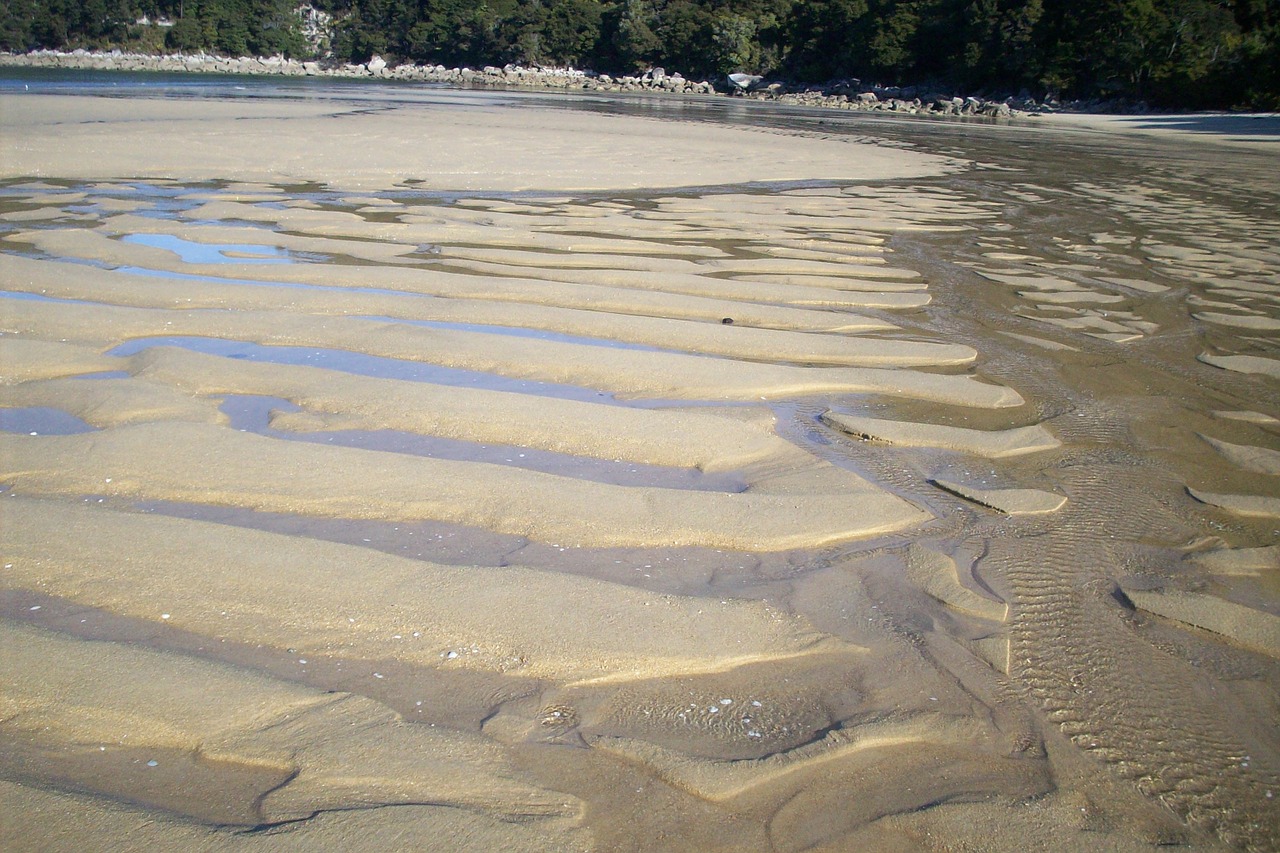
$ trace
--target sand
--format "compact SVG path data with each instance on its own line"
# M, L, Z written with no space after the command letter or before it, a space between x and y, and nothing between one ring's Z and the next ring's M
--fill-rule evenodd
M1263 447L1240 445L1216 439L1210 436L1202 435L1201 437L1229 461L1243 469L1273 476L1280 475L1280 450Z
M76 178L149 177L196 181L226 179L288 183L314 181L350 189L379 189L408 180L423 181L423 188L482 191L619 189L805 179L817 173L831 179L917 177L957 168L952 158L902 152L870 144L617 116L594 116L554 111L521 113L517 118L497 109L382 105L372 109L351 105L226 100L215 104L157 99L142 106L124 121L109 99L70 96L44 98L15 95L0 98L10 141L5 142L4 176ZM514 117L519 139L508 135ZM243 151L255 152L248 163Z
M437 566L331 543L326 545L251 530L228 542L219 525L12 498L5 512L15 529L7 552L14 563L11 578L19 583L40 581L47 594L104 607L135 618L164 618L170 627L206 635L225 632L247 642L295 647L299 656L332 654L361 661L391 657L419 667L480 668L513 675L562 681L611 681L724 670L774 657L791 658L842 646L759 603L717 604L713 618L698 619L702 604L695 599L651 595L639 590L532 570ZM123 567L94 546L108 536L122 549L148 558ZM566 606L583 618L565 623L559 611ZM483 599L470 578L483 573ZM613 631L597 630L601 619L614 624ZM361 591L354 601L346 589ZM202 566L197 577L187 567ZM118 583L118 594L105 590Z
M362 270L360 281L325 266L304 270L288 270L289 275L273 274L270 267L254 267L251 280L270 285L272 277L280 279L288 293L260 292L271 302L306 300L308 305L332 304L327 297L341 296L340 310L352 304L344 300L354 297L356 305L384 314L403 313L406 319L419 319L419 311L446 318L455 302L405 302L405 296L422 295L445 299L464 299L468 317L493 322L509 311L508 302L531 306L535 321L540 307L559 307L628 316L722 321L726 315L750 328L807 331L873 331L897 328L887 320L850 313L738 301L726 297L641 292L628 288L522 278L482 279L476 282L456 281L457 276L443 276L424 269L405 270L399 267L373 267ZM161 279L119 272L100 278L93 293L109 292L118 304L174 305L191 299L189 288L176 289ZM13 282L26 292L72 299L85 294L77 277L57 273L84 272L53 261L35 265L23 258L5 257L4 268L13 272ZM865 303L868 298L859 294L848 298L824 291L831 303ZM287 287L301 278L315 285L315 291ZM669 283L669 277L640 281L636 285ZM215 278L228 272L224 267L212 271ZM215 296L207 308L225 304ZM83 246L85 236L76 234L76 242ZM711 283L708 289L730 290ZM240 296L252 300L254 290ZM227 278L225 282L233 284L243 279ZM699 279L699 284L716 279Z
M984 457L1000 458L1038 452L1058 447L1062 444L1043 426L1037 425L1000 431L985 431L940 425L893 421L829 412L823 415L824 420L839 429L864 440L902 446L931 447L946 448Z
M1137 607L1165 618L1172 619L1227 636L1246 646L1254 648L1273 657L1280 656L1280 617L1231 602L1208 596L1176 590L1154 590L1124 589L1125 593Z
M5 313L3 332L34 337L37 331L57 341L99 346L111 339L165 339L173 336L232 339L279 347L304 347L362 351L374 357L430 363L448 369L491 373L510 378L586 388L631 397L725 401L756 400L765 397L836 391L873 391L978 407L1016 407L1024 401L1013 389L977 381L974 377L874 368L824 368L709 358L684 353L601 346L587 360L577 358L582 346L573 342L477 332L467 329L419 327L378 318L357 317L332 323L322 317L277 311L175 311L30 300L13 305ZM928 360L928 347L919 349L908 361ZM884 358L892 362L892 345ZM107 333L104 321L114 330Z
M1195 562L1216 574L1231 575L1255 575L1266 571L1280 569L1280 545L1256 548L1220 549L1197 555L1191 557Z
M190 850L442 848L464 850L1148 849L1157 844L1274 849L1280 750L1269 716L1280 696L1275 619L1277 235L1253 144L1198 146L1173 133L938 124L849 124L835 112L782 114L735 100L657 114L642 104L368 87L316 99L269 96L172 99L133 87L126 96L0 95L0 670L0 816L18 850L143 846Z
M925 592L954 608L994 622L1004 622L1008 614L1007 604L976 592L961 582L959 569L953 558L917 545L909 550L907 567L908 577Z
M172 422L129 425L80 436L7 436L0 440L7 481L21 494L73 496L90 493L150 500L193 502L271 512L393 521L446 521L573 547L672 545L766 551L818 546L890 532L925 520L925 513L853 476L827 468L765 480L738 494L639 487L622 488L506 466L426 458L396 460L380 452L296 442L284 444L217 425Z
M143 799L170 812L218 824L250 826L303 819L336 808L418 805L461 810L514 821L576 816L582 805L564 797L546 797L503 762L498 748L480 738L409 725L378 703L358 696L325 694L220 666L113 644L87 643L40 630L5 624L4 679L16 695L6 705L6 727L22 746L6 755L6 765L24 767L34 778L139 797L136 788L145 785ZM138 670L150 673L142 682L133 676ZM476 776L478 767L487 767L490 775Z
M939 479L933 481L939 488L979 505L1010 515L1042 514L1056 512L1066 503L1067 497L1043 490L1020 488L986 488Z
M599 311L440 299L421 305L405 306L405 300L390 294L346 293L334 288L327 292L321 288L299 294L283 288L256 288L237 300L238 307L270 309L286 299L308 312L338 315L355 314L427 323L538 329L554 335L588 337L646 348L699 353L742 359L772 359L837 366L893 366L958 365L972 363L977 353L967 346L901 341L845 339L733 324L727 328L716 328L701 322L630 316L601 317ZM208 287L202 296L198 285L168 286L142 276L103 276L102 284L94 288L81 270L69 282L67 265L14 261L2 265L6 272L26 278L22 286L33 292L66 294L60 298L77 299L111 286L132 303L155 307L212 307L225 304L225 298ZM878 330L890 325L867 320L861 329ZM851 318L841 330L859 330L856 318ZM722 310L736 315L735 306L723 306Z
M1163 140L1175 139L1184 143L1190 139L1199 144L1250 149L1262 153L1269 152L1274 144L1274 138L1280 134L1280 116L1274 113L1241 114L1237 113L1178 113L1154 115L1108 115L1077 113L1059 113L1036 118L1054 126L1077 131L1128 134L1152 137Z
M1240 515L1270 518L1280 518L1280 498L1263 495L1245 495L1214 493L1188 488L1189 494L1200 502L1226 510Z

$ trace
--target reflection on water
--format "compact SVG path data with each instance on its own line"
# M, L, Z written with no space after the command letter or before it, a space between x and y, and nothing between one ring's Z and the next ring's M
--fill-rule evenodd
M231 428L283 439L443 459L510 466L614 485L714 491L737 493L747 488L741 476L734 473L710 474L694 469L684 469L617 461L601 460L513 445L493 444L431 436L399 430L328 430L300 432L272 428L275 413L301 411L297 405L282 398L257 395L226 395L219 409L229 417ZM0 413L0 428L5 428L5 421Z
M673 350L603 338L591 338L537 329L469 323L456 323L373 316L368 316L361 319L403 323L429 328L449 329L532 338L591 346L654 352L678 352Z
M90 300L69 299L51 296L44 294L19 291L7 291L0 291L0 298L9 299L56 303L71 304L92 304Z
M212 283L222 285L240 285L319 290L325 291L330 286L284 281L271 281L211 276L151 269L134 266L122 266L115 269L124 273L146 275L160 278ZM431 298L430 294L421 294L371 287L343 287L344 291L360 293L411 298ZM227 259L241 262L241 258Z
M123 242L164 249L178 255L183 263L197 264L220 263L283 264L291 263L293 259L288 251L279 247L248 244L206 244L163 234L131 234L123 237Z
M315 367L358 375L553 397L589 402L622 405L609 393L563 384L514 379L499 375L420 362L374 356L347 350L301 347L261 345L249 342L190 336L162 336L135 339L109 350L107 355L128 356L152 347L173 346L228 358Z

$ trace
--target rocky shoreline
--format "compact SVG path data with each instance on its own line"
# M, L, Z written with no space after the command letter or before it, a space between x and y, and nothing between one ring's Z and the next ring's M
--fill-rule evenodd
M736 96L791 105L860 111L998 118L1057 111L1061 106L1053 102L1039 103L1029 97L989 100L919 87L866 86L854 79L818 85L796 85L737 75L720 83L692 80L657 67L637 76L614 76L570 68L529 68L511 65L478 69L409 64L391 65L377 55L365 64L304 61L279 57L227 57L205 54L146 55L116 51L106 52L41 50L23 54L0 53L0 67L49 68L142 72L197 73L369 79L497 88L669 94L691 96Z

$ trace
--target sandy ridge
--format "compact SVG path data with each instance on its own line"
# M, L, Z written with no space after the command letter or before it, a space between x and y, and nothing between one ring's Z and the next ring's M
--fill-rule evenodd
M997 408L1021 405L1023 399L1011 388L981 383L973 378L874 368L808 368L734 361L660 352L624 351L601 348L585 360L580 345L442 329L426 329L375 320L331 320L281 312L175 311L21 301L7 309L2 320L4 331L104 347L120 340L158 336L188 335L251 341L267 345L327 347L521 378L574 385L641 397L718 400L753 400L769 396L841 391L866 391L923 398L960 405Z
M394 520L430 519L454 522L554 543L593 546L690 545L764 551L817 546L871 536L923 522L928 515L850 474L844 476L840 493L776 494L753 491L737 494L638 487L619 487L504 466L419 457L405 457L364 450L280 441L209 425L172 422L126 426L76 436L0 436L4 469L0 477L20 493L95 494L191 502L330 517Z

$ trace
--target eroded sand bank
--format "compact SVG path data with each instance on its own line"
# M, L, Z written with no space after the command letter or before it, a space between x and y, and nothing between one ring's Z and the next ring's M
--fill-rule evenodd
M1280 749L1266 716L1278 696L1275 339L1280 298L1275 221L1232 198L1187 196L1184 173L1081 172L1072 135L1047 173L990 137L869 138L805 124L761 127L594 113L497 96L175 99L0 96L0 566L0 810L23 850L122 842L201 850L431 847L484 850L1147 849L1154 845L1274 847ZM1212 167L1277 198L1246 159Z

